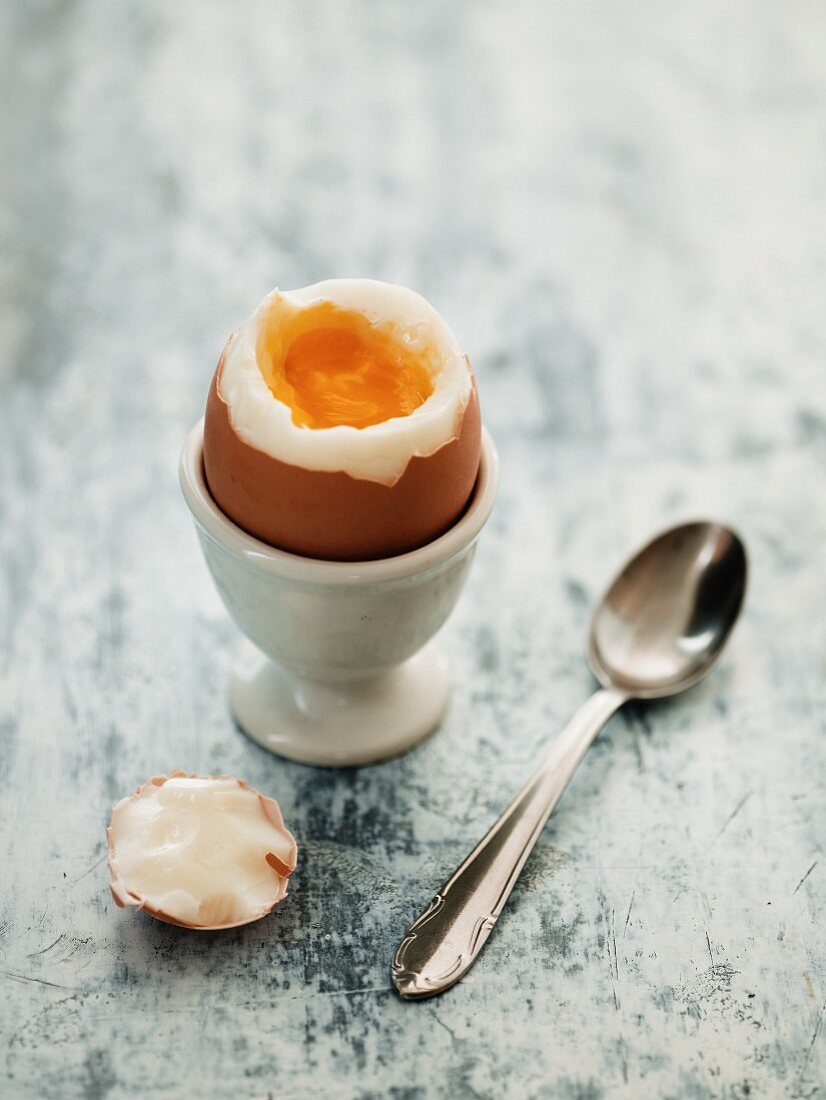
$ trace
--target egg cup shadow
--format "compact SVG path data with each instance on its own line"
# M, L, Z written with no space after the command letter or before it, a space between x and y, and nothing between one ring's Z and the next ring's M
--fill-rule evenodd
M361 562L322 561L287 553L251 537L221 512L208 490L203 468L203 421L195 425L183 448L179 469L181 486L195 523L204 556L224 605L246 638L230 676L230 705L240 729L266 749L302 763L330 766L350 766L380 761L413 747L439 727L450 697L447 659L431 640L447 619L464 585L480 533L491 512L498 487L498 458L490 435L483 429L480 470L469 505L460 519L443 535L417 550L393 557Z

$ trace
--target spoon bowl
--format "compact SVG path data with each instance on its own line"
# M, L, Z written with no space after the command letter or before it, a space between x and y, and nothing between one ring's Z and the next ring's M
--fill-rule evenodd
M718 658L739 615L746 589L747 559L743 542L731 529L712 522L698 521L672 528L652 540L629 561L605 593L592 618L587 651L590 668L603 687L619 688L637 699L661 698L681 692L704 677Z

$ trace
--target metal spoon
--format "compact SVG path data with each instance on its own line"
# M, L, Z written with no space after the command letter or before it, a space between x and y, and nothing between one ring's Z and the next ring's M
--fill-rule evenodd
M745 593L747 573L746 549L738 536L726 527L709 522L692 522L664 532L641 550L622 570L599 603L591 622L587 652L590 667L602 686L585 704L556 741L528 783L409 929L393 957L392 980L401 997L417 999L440 994L460 980L479 956L544 825L592 741L615 711L630 699L655 699L677 694L702 679L715 663L738 617Z

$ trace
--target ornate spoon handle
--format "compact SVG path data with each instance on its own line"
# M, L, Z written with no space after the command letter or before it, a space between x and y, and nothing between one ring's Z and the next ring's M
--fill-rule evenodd
M548 818L588 748L611 716L630 696L613 689L601 689L588 700L558 738L530 780L409 929L396 952L392 966L393 984L404 998L426 998L445 991L461 979L478 957L496 922L519 875Z

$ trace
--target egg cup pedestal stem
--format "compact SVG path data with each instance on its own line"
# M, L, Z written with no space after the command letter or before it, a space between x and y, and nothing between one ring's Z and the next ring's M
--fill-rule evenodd
M372 762L403 752L435 730L444 715L450 694L447 662L432 640L449 616L464 586L479 536L493 508L498 484L498 456L489 434L483 430L481 461L474 491L463 515L447 532L418 549L389 558L354 562L319 560L291 554L259 541L234 524L218 507L208 488L203 467L203 424L196 424L183 449L179 470L184 497L192 513L204 557L225 607L247 639L230 678L230 704L238 725L261 746L292 759L312 764L347 766Z
M431 643L394 668L363 677L341 681L312 680L296 676L274 662L250 642L243 643L230 677L230 705L237 724L251 739L270 751L302 763L326 766L355 766L379 761L408 750L437 730L449 701L449 674L447 660L438 647Z

